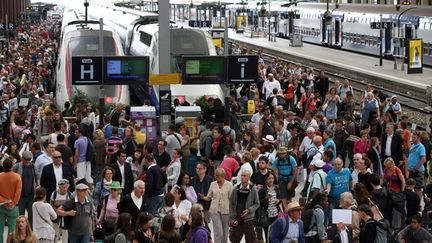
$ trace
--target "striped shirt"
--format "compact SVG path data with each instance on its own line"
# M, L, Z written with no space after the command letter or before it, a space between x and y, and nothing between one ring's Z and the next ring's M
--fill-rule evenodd
M115 151L115 148L116 144L122 144L123 142L124 141L120 138L116 136L112 136L108 138L107 143L107 153L108 155L112 155Z
M289 141L291 137L290 133L286 129L282 129L277 135L277 139L279 143L278 146L279 148L282 147L288 148L288 141Z

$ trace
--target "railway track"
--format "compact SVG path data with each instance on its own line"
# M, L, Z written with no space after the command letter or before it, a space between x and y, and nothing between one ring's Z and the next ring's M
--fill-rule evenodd
M426 116L428 113L424 108L428 106L425 95L420 95L418 91L414 91L406 90L403 92L392 90L390 88L379 85L374 85L374 88L382 92L387 96L396 95L398 96L398 100L402 107L403 114L409 116L411 122L417 125L418 128L422 130L427 126ZM308 63L295 61L288 59L283 55L272 52L268 52L268 49L260 47L259 49L238 41L235 41L241 46L252 50L253 53L257 54L259 50L263 50L263 57L266 63L272 63L276 59L289 63L302 66L302 67L311 68L314 70L321 69L321 67L317 67ZM343 74L327 71L326 73L332 85L337 80L342 81L347 78L354 90L355 99L358 105L368 82ZM230 44L234 46L234 43Z

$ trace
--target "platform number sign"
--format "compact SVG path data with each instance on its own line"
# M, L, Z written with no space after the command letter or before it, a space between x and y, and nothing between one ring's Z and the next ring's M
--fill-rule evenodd
M99 85L103 84L103 57L83 57L72 57L72 85Z
M229 56L228 65L228 81L234 83L253 83L257 82L258 74L258 56L254 55L240 55L236 56Z
M392 27L392 22L371 22L370 25L371 29L391 29Z

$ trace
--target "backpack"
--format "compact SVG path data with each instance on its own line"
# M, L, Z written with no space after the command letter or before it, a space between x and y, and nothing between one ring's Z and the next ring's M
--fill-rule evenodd
M85 157L86 157L86 161L89 161L93 163L95 160L95 150L93 145L91 141L88 137L86 137L87 139L88 144Z
M115 240L118 235L120 232L115 232L115 233L108 236L103 240L103 243L115 243Z
M65 225L66 225L65 218L68 216L58 216L56 221L53 222L56 222L60 227L61 228L66 228ZM67 191L67 193L66 200L71 199L75 198L74 197L72 193L73 192ZM53 197L52 195L53 200L56 200L57 196L57 191L56 189L53 193ZM75 206L73 202L73 207Z
M280 219L282 222L282 226L283 230L282 233L279 237L279 241L282 242L288 231L288 225L287 218L285 217ZM279 219L277 220L269 226L268 237L269 237L268 242L272 243L270 239L271 239L271 237L274 225L278 222Z
M169 209L166 213L164 209L165 208L160 208L155 216L153 227L158 230L161 224L164 217L169 214L174 215L174 211L175 211L173 208Z
M367 222L369 223L374 223L375 225L376 233L375 238L373 243L390 243L391 241L391 234L389 230L389 223L386 219L382 219L380 220L375 220Z

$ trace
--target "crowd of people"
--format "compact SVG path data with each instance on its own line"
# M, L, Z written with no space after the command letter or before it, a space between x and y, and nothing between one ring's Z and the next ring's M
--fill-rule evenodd
M259 81L256 85L232 87L229 114L226 118L221 99L208 98L201 116L195 118L191 128L179 119L168 128L166 136L155 143L148 141L140 126L130 119L130 110L118 103L99 124L98 113L91 104L65 102L64 107L57 107L51 94L59 31L58 26L47 20L17 28L8 38L8 46L0 52L1 95L0 110L1 133L0 140L0 232L9 227L7 240L0 234L0 242L64 242L79 243L98 242L186 242L199 243L252 242L338 242L342 243L401 242L432 242L432 216L430 163L431 145L428 133L409 129L409 117L404 116L396 96L385 97L370 84L360 96L356 96L348 80L331 84L323 71L318 72L278 60L268 64L259 56ZM250 99L256 100L256 113L244 121L239 117ZM233 52L246 52L235 48Z

